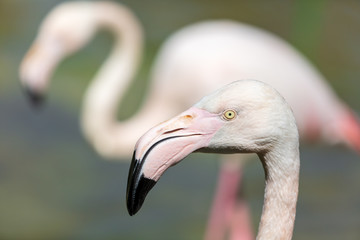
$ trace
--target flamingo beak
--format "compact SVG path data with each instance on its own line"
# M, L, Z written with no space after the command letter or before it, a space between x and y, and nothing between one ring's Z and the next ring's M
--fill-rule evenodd
M39 92L34 90L28 86L25 86L23 87L26 95L29 101L33 107L37 108L42 106L45 98L43 94Z
M29 50L26 54L20 65L19 72L20 81L29 100L34 107L40 107L43 103L45 99L45 94L49 84L49 81L55 68L64 55L64 53L61 47L51 42L36 40Z
M142 205L148 193L153 187L165 171L170 167L178 163L188 155L196 150L207 147L213 136L222 125L222 123L218 115L199 108L192 107L188 110L173 118L151 129L140 138L135 147L134 153L129 171L127 187L127 207L128 211L131 216L138 212Z

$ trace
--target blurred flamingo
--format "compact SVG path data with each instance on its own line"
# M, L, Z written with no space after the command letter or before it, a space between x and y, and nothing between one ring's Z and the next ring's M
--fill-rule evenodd
M360 134L359 127L351 110L342 102L325 82L323 77L305 58L287 43L270 33L248 25L225 20L209 21L192 25L181 30L171 36L162 47L152 70L150 89L142 107L133 117L121 122L116 120L117 107L132 80L139 62L142 51L143 37L139 22L129 9L119 4L105 1L101 2L70 2L61 4L49 13L41 25L39 33L20 66L20 78L34 103L39 104L45 93L53 71L61 60L86 45L99 28L104 28L114 33L115 39L113 50L91 83L84 96L82 115L82 126L85 136L100 154L107 158L128 159L135 143L142 133L156 123L172 116L191 105L195 101L222 85L233 80L247 78L260 79L275 87L286 99L292 107L299 127L300 135L303 140L322 140L330 144L342 142L355 149L360 150ZM235 238L242 235L244 240L253 238L246 204L242 199L236 204L236 194L241 176L241 162L238 155L224 155L217 192L207 230L205 239L221 239L234 219L244 219L243 228L230 229Z

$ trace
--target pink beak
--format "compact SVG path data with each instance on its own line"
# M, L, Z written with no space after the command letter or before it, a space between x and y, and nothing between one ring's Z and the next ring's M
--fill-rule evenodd
M159 179L166 169L176 164L188 155L193 152L207 147L210 141L219 128L222 126L222 122L218 114L211 113L202 109L193 107L188 110L173 118L152 128L140 138L135 147L134 153L129 171L127 189L127 207L130 215L134 215L141 207L148 193Z

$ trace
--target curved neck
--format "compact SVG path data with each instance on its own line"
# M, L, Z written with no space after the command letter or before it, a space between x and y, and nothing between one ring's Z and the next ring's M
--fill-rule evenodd
M263 155L259 156L263 164L265 171L266 180L263 211L259 227L258 240L288 240L292 238L296 209L296 205L298 193L299 175L299 171L300 165L298 144L291 147L283 146L279 149L274 150Z
M116 119L117 107L120 100L128 88L138 66L143 45L142 29L135 16L126 8L110 2L98 2L94 8L94 13L95 23L98 28L104 28L109 30L115 35L115 42L112 51L90 85L85 95L82 116L82 122L83 130L88 139L95 147L100 154L107 156L111 155L107 150L116 139L113 131L117 123Z

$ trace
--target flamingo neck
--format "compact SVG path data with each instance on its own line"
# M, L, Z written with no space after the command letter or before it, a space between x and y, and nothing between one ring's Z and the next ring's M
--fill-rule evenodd
M83 130L88 139L95 147L100 154L109 157L114 157L115 153L113 153L108 149L114 149L113 144L122 138L114 134L114 128L119 124L116 119L117 107L122 97L128 88L138 66L143 45L142 30L139 23L134 15L127 8L112 4L109 2L98 2L94 12L95 24L100 28L104 28L109 30L115 35L115 42L112 51L98 72L88 88L84 98L84 103L82 115Z
M266 178L263 211L259 228L259 232L257 238L259 240L265 239L269 240L273 239L282 240L288 240L292 238L296 209L296 205L298 193L299 173L300 164L298 146L291 147L282 147L281 149L269 152L260 157L264 166Z

